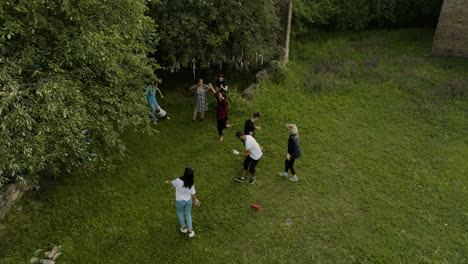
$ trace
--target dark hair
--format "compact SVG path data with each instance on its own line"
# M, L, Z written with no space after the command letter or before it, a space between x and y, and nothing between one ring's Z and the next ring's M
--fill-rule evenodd
M194 177L193 168L189 167L187 167L186 166L185 171L183 176L178 179L181 179L184 183L184 187L187 188L191 188L194 184Z
M238 131L237 133L236 131L236 137L240 138L240 137L245 135L242 131Z
M253 118L260 118L261 116L260 112L257 112L253 114Z

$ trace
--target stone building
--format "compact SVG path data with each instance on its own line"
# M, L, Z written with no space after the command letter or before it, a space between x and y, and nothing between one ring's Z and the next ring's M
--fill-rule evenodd
M434 39L432 50L433 54L447 54L468 57L468 0L444 0L439 19L437 28Z

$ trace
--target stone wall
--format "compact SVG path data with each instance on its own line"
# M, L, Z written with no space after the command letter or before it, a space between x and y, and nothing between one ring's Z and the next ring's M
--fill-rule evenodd
M447 54L468 57L468 0L444 0L433 44L432 51L435 54Z
M15 201L21 197L23 193L32 188L28 185L20 183L15 183L17 184L12 184L0 185L0 219L3 219L14 204Z

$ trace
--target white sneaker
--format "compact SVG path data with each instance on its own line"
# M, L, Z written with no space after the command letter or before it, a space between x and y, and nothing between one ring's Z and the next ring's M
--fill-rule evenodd
M291 177L290 176L289 181L293 182L297 182L298 181L298 177L295 175Z
M288 173L287 172L283 172L278 174L280 175L278 176L287 177L288 175Z
M195 232L193 231L188 233L190 234L188 236L191 238L195 236Z
M180 232L183 233L187 233L188 231L187 227L183 227L185 228L180 228Z

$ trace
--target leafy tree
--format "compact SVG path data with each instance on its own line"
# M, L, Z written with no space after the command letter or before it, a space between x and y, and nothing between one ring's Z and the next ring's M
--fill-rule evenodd
M278 43L279 18L275 4L277 1L269 0L162 0L157 2L150 2L148 14L155 19L158 29L160 40L158 48L161 52L156 55L159 62L165 66L175 68L191 66L193 62L208 65L231 64L246 65L261 61L260 57L262 53L265 61L274 58L280 51Z
M155 62L147 58L148 52L153 52L154 26L152 20L144 15L146 4L144 0L115 0L111 1L83 0L78 1L30 0L7 1L0 1L0 181L5 180L5 176L23 172L35 173L44 169L57 172L63 169L71 169L85 164L96 157L102 165L112 153L122 152L124 147L119 137L125 131L145 122L144 117L145 107L141 92L145 79L154 79Z

